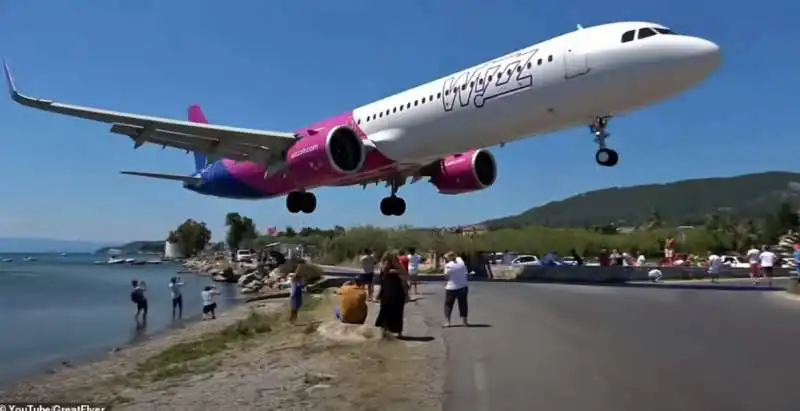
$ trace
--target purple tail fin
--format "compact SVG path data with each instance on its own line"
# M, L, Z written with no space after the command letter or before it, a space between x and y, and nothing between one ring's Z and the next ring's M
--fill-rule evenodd
M188 120L192 122L207 124L209 124L200 106L198 105L191 105L188 110ZM207 164L207 158L203 153L194 152L195 170L196 173L201 171Z

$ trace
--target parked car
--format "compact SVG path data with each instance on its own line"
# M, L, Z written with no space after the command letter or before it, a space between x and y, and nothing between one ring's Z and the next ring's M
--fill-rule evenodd
M236 251L235 261L240 262L251 262L253 257L253 255L251 251L247 249L241 249Z
M541 262L537 256L531 255L519 255L511 261L511 266L520 265L541 265Z

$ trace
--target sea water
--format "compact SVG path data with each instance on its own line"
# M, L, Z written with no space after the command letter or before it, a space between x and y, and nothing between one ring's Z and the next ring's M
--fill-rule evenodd
M109 352L114 348L140 341L158 332L183 325L172 321L171 298L168 285L170 277L177 275L180 266L171 263L136 265L119 265L93 264L97 257L86 255L32 255L37 261L23 261L24 255L0 255L0 259L10 257L14 262L0 262L0 379L1 383L43 372L65 361L75 362ZM211 284L210 277L183 275L184 323L200 314L202 306L201 295L202 287ZM149 310L147 325L144 329L137 328L134 317L136 308L130 297L132 279L146 281ZM223 293L217 301L221 311L238 303L238 288L233 284L217 283L218 290Z

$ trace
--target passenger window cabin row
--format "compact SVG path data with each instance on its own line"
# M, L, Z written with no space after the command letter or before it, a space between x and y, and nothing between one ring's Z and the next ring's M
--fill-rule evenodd
M668 29L663 28L651 27L647 27L638 29L638 39L636 35L637 30L631 30L627 31L623 34L621 38L621 42L624 43L632 41L636 39L640 40L660 34L669 35L676 35L676 33Z
M412 109L412 101L404 104L366 117L365 122L372 121L401 111ZM413 101L413 107L417 107L421 104L429 103L442 98L442 91ZM521 73L524 67L520 65L516 67L515 71L509 69L505 72L506 76L511 76L514 72ZM482 78L477 81L478 85L482 85L486 82L489 83L493 81L494 77L491 75L484 79ZM475 85L475 81L471 81L469 85L463 84L460 86L461 90L466 90L467 87L473 88ZM452 88L444 91L445 96L457 92L457 87ZM536 66L541 66L545 61L541 58L536 61ZM532 62L528 62L524 69L530 70L533 66ZM553 61L553 55L549 55L546 60L548 63ZM500 71L496 78L501 79L504 73ZM358 118L357 124L361 124L362 120Z

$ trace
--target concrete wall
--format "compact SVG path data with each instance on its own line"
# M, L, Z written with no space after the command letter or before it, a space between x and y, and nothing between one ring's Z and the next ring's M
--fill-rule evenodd
M648 281L647 273L655 267L628 267L616 266L606 267L592 266L570 267L553 267L527 266L520 269L511 269L513 273L507 277L515 277L520 281L574 282L611 282ZM662 274L662 279L666 280L685 279L700 279L709 278L705 268L683 267L660 267ZM749 271L745 269L728 269L719 275L723 278L749 278ZM790 274L791 269L785 268L775 269L774 276L785 276Z

